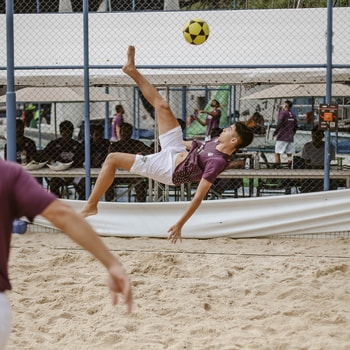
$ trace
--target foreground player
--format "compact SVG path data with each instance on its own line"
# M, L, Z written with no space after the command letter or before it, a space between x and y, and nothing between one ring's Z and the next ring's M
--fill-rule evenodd
M8 273L8 263L13 220L25 216L30 220L39 214L51 222L58 228L65 232L69 237L93 254L106 268L109 274L108 284L112 295L112 304L117 304L118 292L123 295L129 313L131 312L132 304L132 298L131 283L119 261L110 252L88 223L68 205L43 189L34 178L15 163L5 161L0 158L0 228L0 350L5 348L11 329L11 306L5 292L11 289Z
M148 82L144 76L136 69L134 58L136 49L129 45L126 63L123 68L124 73L130 76L136 83L144 96L155 109L158 120L158 127L161 152L146 156L121 153L112 153L107 156L90 197L80 212L84 217L97 214L97 205L102 196L112 183L117 169L121 168L142 176L148 177L165 184L172 185L179 185L183 183L199 182L196 193L181 218L168 231L171 242L175 244L178 238L181 242L181 231L183 226L199 206L219 173L226 169L229 164L230 157L233 152L250 144L253 139L253 132L243 123L237 123L224 129L217 140L203 144L198 141L183 141L181 129L167 102L162 97L154 86Z

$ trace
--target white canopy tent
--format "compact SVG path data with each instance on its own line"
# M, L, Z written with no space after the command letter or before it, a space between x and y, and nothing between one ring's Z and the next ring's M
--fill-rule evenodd
M85 98L84 93L84 87L28 87L16 91L16 102L27 103L69 103L84 102ZM90 102L98 102L119 101L123 99L119 97L111 94L106 93L100 89L94 88L89 88L89 96ZM0 96L0 103L6 103L6 95L2 95L4 96Z
M81 110L80 114L83 115L84 103L85 99L83 87L27 87L16 91L16 103L37 103L41 104L48 103L52 103L51 111L54 122L48 125L44 124L39 126L40 130L49 133L54 133L57 138L58 125L64 120L66 115L71 115L71 104L81 104L74 109L74 111ZM107 93L101 88L90 87L89 94L90 103L101 102L110 102L123 101L124 99L116 95ZM6 95L0 96L0 103L6 103ZM97 115L103 115L105 108L101 106L101 113ZM107 125L109 116L109 114L105 115Z
M241 100L271 99L283 98L304 97L319 97L326 96L326 84L279 84L268 88L254 93L241 98ZM342 84L332 84L332 96L337 97L350 97L350 85Z

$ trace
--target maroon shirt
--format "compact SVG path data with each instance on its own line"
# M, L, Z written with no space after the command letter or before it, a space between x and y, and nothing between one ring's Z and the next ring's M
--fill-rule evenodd
M34 217L43 212L46 207L56 199L56 197L42 188L38 182L18 164L11 162L6 162L0 158L0 249L0 292L11 289L8 273L8 263L13 221L17 218L25 216L32 221Z
M221 115L221 109L220 111L219 109L215 111L218 113L216 116L207 115L206 120L207 124L206 135L207 136L211 135L212 130L219 127Z
M279 113L275 132L274 132L273 136L277 135L276 140L281 141L290 142L294 142L294 134L296 133L297 129L297 118L291 111L283 110Z
M213 183L219 174L226 169L229 164L231 156L222 152L217 150L216 147L219 141L211 141L204 144L197 140L194 140L190 151L184 161L177 166L174 172L172 180L175 185L179 185L185 183L199 182L203 178L212 183Z

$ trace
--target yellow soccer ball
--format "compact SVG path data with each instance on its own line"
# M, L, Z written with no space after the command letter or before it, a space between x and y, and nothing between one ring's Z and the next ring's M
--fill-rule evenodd
M199 18L193 18L186 23L183 30L183 34L186 41L193 45L200 45L204 43L207 39L209 36L209 27L207 23L203 20Z

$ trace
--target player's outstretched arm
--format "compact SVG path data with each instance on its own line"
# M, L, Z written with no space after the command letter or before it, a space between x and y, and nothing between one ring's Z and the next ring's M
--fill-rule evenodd
M121 264L116 257L112 255L100 238L93 229L90 224L86 221L67 204L57 199L50 204L50 205L40 214L69 236L73 240L94 255L106 268L109 274L109 279L108 283L112 296L112 302L114 306L118 300L118 292L124 296L124 301L127 306L128 312L131 312L133 299L132 294L131 282L124 270Z
M171 240L171 243L175 244L179 238L182 243L181 232L183 226L189 219L197 209L200 205L205 196L209 190L212 184L208 181L202 178L198 186L195 194L193 198L187 208L185 212L178 222L169 229L168 232L169 233L168 240Z

